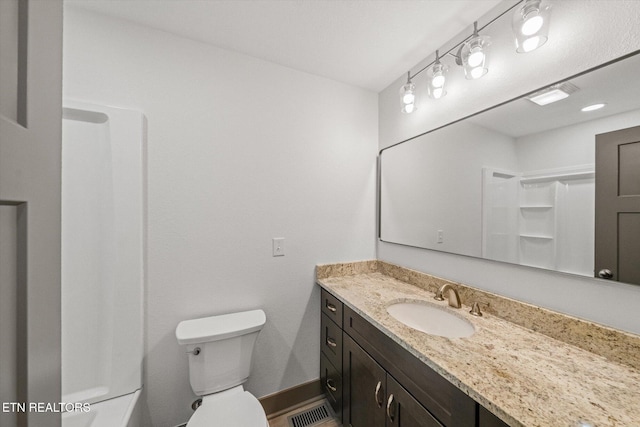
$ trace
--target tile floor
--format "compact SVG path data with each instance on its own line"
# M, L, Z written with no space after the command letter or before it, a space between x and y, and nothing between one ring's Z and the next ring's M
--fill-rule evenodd
M311 402L303 406L290 410L290 411L279 416L268 420L270 427L289 427L288 421L288 417L304 411L319 404L323 399L319 399L319 400ZM332 419L318 424L314 424L313 427L341 427L341 424L336 420Z

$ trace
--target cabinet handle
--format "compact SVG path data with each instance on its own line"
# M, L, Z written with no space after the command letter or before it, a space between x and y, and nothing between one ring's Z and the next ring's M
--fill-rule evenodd
M337 391L337 388L331 384L332 382L332 380L331 379L327 379L326 382L326 384L330 391L335 392Z
M327 301L326 304L326 308L330 311L335 313L337 311L336 306L332 304Z
M381 381L379 381L376 386L375 391L375 399L377 406L381 408L383 404L383 400L380 397L380 396L382 389L382 385Z
M395 410L392 411L392 407L394 402L394 396L395 395L391 394L388 399L386 410L388 416L391 422L393 422L395 417Z
M327 345L335 348L337 345L336 341L333 338L327 337L326 342Z

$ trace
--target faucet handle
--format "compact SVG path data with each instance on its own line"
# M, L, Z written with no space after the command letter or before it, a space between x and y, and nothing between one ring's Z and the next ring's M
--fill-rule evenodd
M480 307L478 302L474 302L470 311L470 315L471 314L475 316L482 317L483 315L481 311L480 312Z

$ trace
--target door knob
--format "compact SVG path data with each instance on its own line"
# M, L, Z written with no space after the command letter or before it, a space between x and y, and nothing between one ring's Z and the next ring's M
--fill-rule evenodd
M609 279L613 278L613 274L611 270L607 269L601 269L598 273L598 277L605 279Z

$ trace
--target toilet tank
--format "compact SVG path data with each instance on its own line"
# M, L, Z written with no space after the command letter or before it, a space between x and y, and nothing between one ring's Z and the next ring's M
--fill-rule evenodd
M253 310L244 312L221 315L184 321L180 322L176 329L176 337L179 344L186 345L189 361L189 371L191 387L196 394L202 396L231 388L243 383L249 378L254 344L259 333L266 321L266 314L261 310Z

